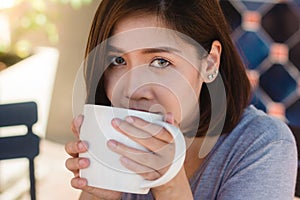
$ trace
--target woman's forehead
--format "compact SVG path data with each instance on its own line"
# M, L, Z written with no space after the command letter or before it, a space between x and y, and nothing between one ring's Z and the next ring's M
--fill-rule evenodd
M203 47L192 39L185 35L171 29L159 27L145 27L141 28L129 29L114 35L108 39L107 46L107 51L123 54L135 51L152 52L166 52L176 54L182 57L187 60L191 63L195 63L197 58L199 58L199 53L203 54L206 52Z
M173 29L162 17L157 14L145 13L141 13L137 11L117 21L113 27L112 34L109 40L110 45L127 51L133 47L139 47L136 49L149 48L153 48L166 47L176 49L182 52L196 48L196 52L205 52L204 48L198 43L194 40L188 36Z
M168 28L168 27L158 15L141 13L134 13L130 15L117 21L112 31L113 35L116 34L126 31L139 28L153 27L157 27Z
M156 49L161 51L177 53L182 53L187 50L192 46L175 35L174 31L166 29L159 28L153 27L146 27L148 28L133 29L129 31L120 33L113 36L109 38L107 44L109 50L115 52L124 53L138 50L149 51L155 51Z

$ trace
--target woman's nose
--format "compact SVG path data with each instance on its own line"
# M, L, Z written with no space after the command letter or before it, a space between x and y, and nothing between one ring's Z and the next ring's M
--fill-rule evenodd
M138 100L139 99L152 99L151 86L154 82L149 79L149 73L145 67L146 66L137 66L139 67L134 67L129 69L122 77L123 81L121 81L123 85L123 94L126 98Z

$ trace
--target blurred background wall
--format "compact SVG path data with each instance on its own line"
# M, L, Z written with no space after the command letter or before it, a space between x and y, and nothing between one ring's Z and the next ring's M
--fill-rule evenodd
M73 139L73 135L70 129L70 124L73 117L72 110L72 95L73 85L77 71L79 68L84 57L85 48L91 23L96 10L101 0L94 0L90 5L84 6L77 10L75 10L69 6L55 6L51 8L58 14L59 19L57 22L59 37L59 43L56 45L60 53L60 56L54 89L49 117L49 124L47 130L46 138L60 143L64 143Z

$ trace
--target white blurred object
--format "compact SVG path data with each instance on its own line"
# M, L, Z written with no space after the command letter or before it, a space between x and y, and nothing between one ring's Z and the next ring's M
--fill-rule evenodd
M33 129L34 133L41 137L45 137L47 126L49 112L50 108L53 89L57 68L59 53L57 49L48 47L38 47L33 55L4 70L0 72L0 104L19 102L30 101L35 101L38 106L38 122L34 125Z
M8 18L6 15L0 13L0 34L1 32L0 37L0 48L2 48L7 49L10 45L11 41L10 34L10 26Z
M17 1L15 0L0 0L0 10L3 9L11 8L12 7L16 5Z

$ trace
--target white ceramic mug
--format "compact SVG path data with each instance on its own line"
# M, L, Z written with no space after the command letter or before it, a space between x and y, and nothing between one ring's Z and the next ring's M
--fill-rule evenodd
M150 188L165 184L169 181L178 173L184 162L186 147L184 138L181 132L178 128L163 121L163 117L161 115L145 112L114 107L86 104L84 107L84 120L80 132L80 140L88 142L88 151L79 155L81 157L89 158L90 162L90 166L88 168L80 170L80 176L87 179L88 185L105 189L130 193L145 194L149 192ZM172 134L175 145L175 153L173 161L167 172L161 177L153 181L146 180L141 176L125 168L120 162L120 155L113 152L107 147L107 141L113 139L132 147L140 149L144 149L144 148L124 135L114 129L111 124L111 119L116 118L123 119L127 116L135 116L143 119L149 122L162 126Z

